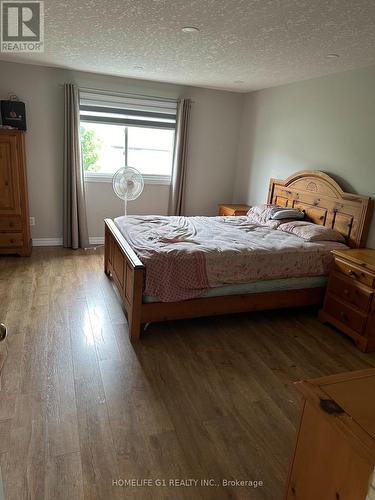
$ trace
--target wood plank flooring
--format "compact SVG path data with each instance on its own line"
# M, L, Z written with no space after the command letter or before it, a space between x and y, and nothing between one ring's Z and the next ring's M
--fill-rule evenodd
M297 380L375 366L375 355L361 354L347 338L318 322L315 311L303 310L246 314L151 325L135 349L128 340L126 320L112 285L102 271L102 252L80 252L35 248L31 258L0 257L0 318L9 328L7 358L4 344L0 344L0 366L4 364L0 378L0 465L7 500L144 499L227 499L282 500L300 404L292 383ZM213 479L216 486L176 487L167 485L170 479ZM166 480L167 486L119 486L127 479ZM255 488L220 485L222 480L263 480L264 486Z

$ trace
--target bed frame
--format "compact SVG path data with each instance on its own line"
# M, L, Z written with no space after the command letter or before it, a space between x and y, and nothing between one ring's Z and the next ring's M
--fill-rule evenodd
M105 248L104 269L106 274L112 278L122 299L129 326L129 334L132 341L139 340L142 325L152 322L261 310L312 305L321 303L324 296L325 288L317 288L202 298L173 302L142 303L142 292L145 267L115 224L112 219L105 219ZM320 171L300 171L285 180L270 179L268 203L303 209L310 221L335 229L345 236L347 243L350 247L357 248L365 245L371 218L373 206L372 200L368 197L344 192L333 178Z

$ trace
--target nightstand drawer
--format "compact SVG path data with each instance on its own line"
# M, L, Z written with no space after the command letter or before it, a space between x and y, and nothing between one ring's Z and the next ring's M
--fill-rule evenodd
M370 273L366 271L361 267L357 267L347 262L336 257L335 260L335 269L347 276L364 284L370 287L374 287L375 281L375 277Z
M373 292L343 276L339 273L334 273L329 284L329 293L340 298L365 312L369 310Z
M351 308L340 301L335 299L328 294L325 305L325 312L330 315L341 323L345 325L360 334L363 334L366 324L367 316L360 313Z

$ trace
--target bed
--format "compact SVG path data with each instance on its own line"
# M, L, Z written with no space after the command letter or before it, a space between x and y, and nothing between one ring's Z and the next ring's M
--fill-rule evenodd
M142 325L152 322L249 311L312 305L322 303L330 251L335 245L326 241L324 245L300 243L270 228L250 227L245 217L200 217L194 218L140 217L105 219L105 254L104 261L105 273L113 279L122 300L129 325L129 334L132 341L139 339ZM344 236L346 246L357 248L365 245L372 211L372 200L368 197L344 192L334 179L321 171L301 171L284 180L271 179L267 203L285 207L291 207L303 210L310 221L334 229ZM168 254L172 255L175 247L179 247L179 254L184 258L174 261L166 258ZM272 264L261 265L264 254L272 257ZM256 258L257 270L246 262L250 257ZM244 252L245 246L253 247L248 253ZM236 277L235 284L231 283L231 276ZM193 268L189 275L184 268Z

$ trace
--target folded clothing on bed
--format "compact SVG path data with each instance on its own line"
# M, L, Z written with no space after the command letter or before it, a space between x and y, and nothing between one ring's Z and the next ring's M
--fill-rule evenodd
M181 217L151 216L125 216L115 219L116 224L145 266L144 295L156 297L165 302L184 300L199 296L205 290L230 284L249 283L253 281L297 277L327 275L332 258L330 251L335 248L345 248L344 244L333 242L308 242L294 235L251 223L248 217Z

